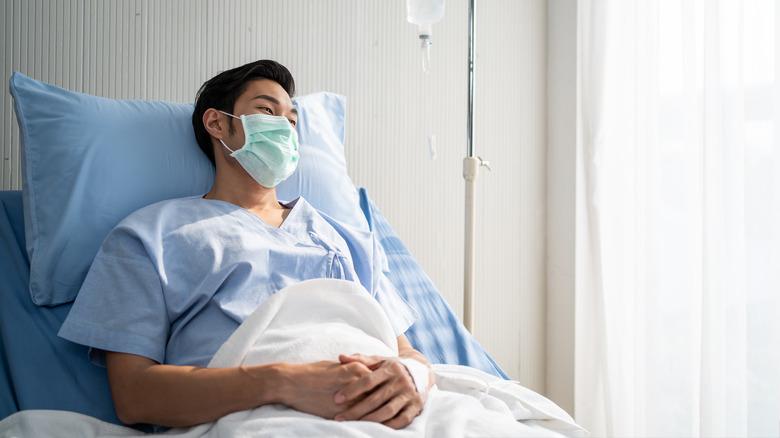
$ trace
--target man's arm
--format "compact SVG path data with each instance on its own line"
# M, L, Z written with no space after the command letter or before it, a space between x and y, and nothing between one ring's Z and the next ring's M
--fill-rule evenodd
M230 413L273 403L281 403L298 410L329 418L344 410L344 405L334 404L333 397L336 392L371 372L362 363L342 364L333 360L300 365L296 364L281 363L258 366L229 368L203 368L159 364L151 359L136 355L110 352L106 352L106 363L110 387L119 419L126 424L146 423L173 427L194 425L215 420Z
M370 374L347 386L336 394L334 401L346 409L334 418L340 421L349 421L354 420L379 422L395 429L403 428L421 413L427 393L418 392L415 383L405 365L400 362L399 358L407 358L416 360L430 369L430 365L423 355L412 347L405 335L398 336L399 359L360 355L340 356L340 361L345 364L362 363L371 370ZM429 372L427 390L435 383L433 374Z

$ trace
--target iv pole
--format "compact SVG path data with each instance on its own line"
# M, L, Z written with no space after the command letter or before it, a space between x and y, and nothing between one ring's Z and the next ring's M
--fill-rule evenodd
M474 290L475 254L476 239L475 235L476 201L476 181L479 174L479 167L484 166L490 170L489 163L473 155L474 73L475 49L474 39L475 29L475 0L469 0L469 48L468 71L468 106L467 129L467 154L463 162L463 176L466 183L465 200L465 232L464 255L464 325L469 332L473 333L473 312Z

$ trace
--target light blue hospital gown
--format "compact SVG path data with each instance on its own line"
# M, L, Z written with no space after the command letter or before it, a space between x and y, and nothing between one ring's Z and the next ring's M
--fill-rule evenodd
M375 297L388 316L396 335L401 335L419 316L398 293L383 274L384 254L372 233L342 224L319 213L301 197L286 206L293 208L280 228L269 226L251 212L226 202L189 197L161 202L139 210L122 221L105 240L59 333L63 338L92 347L91 358L97 364L103 363L102 350L137 354L165 364L206 366L221 345L253 311L274 293L291 284L314 278L338 278L359 282Z

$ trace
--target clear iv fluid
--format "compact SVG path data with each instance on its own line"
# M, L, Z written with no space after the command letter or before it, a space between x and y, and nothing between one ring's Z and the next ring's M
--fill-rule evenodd
M417 24L419 27L421 39L423 35L430 37L432 30L432 25L441 20L444 14L444 0L407 0L407 18L410 23Z
M430 50L432 31L432 25L441 20L444 14L444 10L445 0L407 0L407 18L409 22L418 25L418 31L421 45L423 69L427 74L430 61Z

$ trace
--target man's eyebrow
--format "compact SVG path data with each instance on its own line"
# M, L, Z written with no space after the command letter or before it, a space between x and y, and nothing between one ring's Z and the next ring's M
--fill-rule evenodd
M280 104L279 100L274 97L269 95L262 94L257 96L249 100L263 99L268 101L276 105ZM297 110L294 106L291 112L297 115Z

